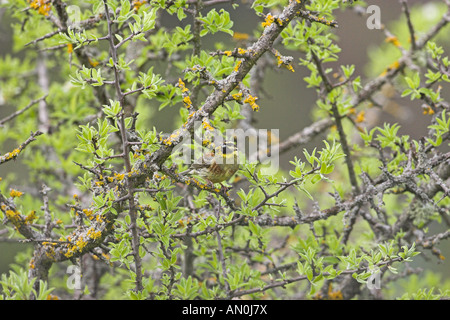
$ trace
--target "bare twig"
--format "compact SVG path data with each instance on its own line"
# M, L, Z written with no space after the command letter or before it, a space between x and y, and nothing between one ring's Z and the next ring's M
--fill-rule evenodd
M44 231L44 235L46 238L50 238L51 232L52 222L52 218L49 207L49 203L47 194L51 189L44 184L42 187L41 193L43 198L43 204L42 209L44 212L45 226Z
M225 287L225 293L227 297L229 297L230 289L230 288L227 277L227 269L224 256L221 237L220 231L216 230L217 246L218 257L221 264L222 269L222 273ZM219 219L220 212L221 208L220 207L220 201L217 205L216 210L216 218Z
M407 20L408 27L410 34L411 48L414 52L416 49L416 40L415 31L411 20L409 8L407 2L407 0L400 0L401 3Z
M49 90L49 77L46 64L46 57L45 52L40 52L40 56L37 62L38 83L44 93L47 94ZM38 113L39 123L39 130L43 132L48 132L50 128L50 120L48 108L47 104L44 98L39 101Z

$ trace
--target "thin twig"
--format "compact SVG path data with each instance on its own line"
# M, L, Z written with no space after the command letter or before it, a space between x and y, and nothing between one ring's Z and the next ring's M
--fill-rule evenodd
M410 39L412 52L416 50L416 39L415 32L411 19L409 8L407 2L407 0L400 0L401 3L407 20L407 23L410 34Z
M31 101L28 105L21 109L0 120L0 126L1 126L5 123L13 119L23 113L36 104L39 103L47 98L48 94L46 94L40 98L36 99Z
M359 191L358 184L353 166L353 162L351 158L351 154L350 149L348 145L346 134L343 128L342 120L337 107L336 103L332 102L331 105L331 111L333 115L339 136L339 140L341 144L343 150L346 156L345 159L350 181L353 188L353 193L358 195ZM317 68L318 72L321 77L327 93L329 93L335 88L328 78L324 69L321 61L315 53L311 49L312 58Z
M217 246L218 258L222 268L222 274L224 282L225 288L225 293L228 298L230 293L230 288L227 277L227 271L223 250L220 231L216 230ZM220 202L219 202L216 208L216 218L219 219L220 211Z
M16 158L32 141L36 140L36 137L43 134L40 130L35 132L31 132L30 137L25 141L17 148L12 151L0 156L0 164L2 164L11 160L16 159Z
M49 207L49 200L47 194L51 189L44 184L41 191L39 192L42 194L43 202L42 210L44 211L44 218L45 222L44 235L46 238L50 238L51 234L52 220L52 218Z
M107 0L103 0L107 22L111 56L113 63L113 68L115 79L114 83L117 97L122 108L121 114L119 115L120 130L122 141L122 145L126 170L129 173L132 169L129 157L128 157L130 145L128 143L125 124L125 114L124 110L125 106L125 97L120 87L119 71L117 67L118 61L117 52L117 48L114 42L114 35L112 29L113 22L110 17L109 6L108 8ZM136 291L141 292L143 289L141 259L139 249L140 245L140 241L137 229L137 214L133 194L134 187L131 179L127 179L128 196L129 206L129 214L131 222L131 226L133 254L136 272Z

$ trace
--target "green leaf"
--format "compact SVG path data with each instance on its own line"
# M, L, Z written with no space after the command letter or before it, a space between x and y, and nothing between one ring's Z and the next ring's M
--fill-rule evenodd
M209 33L214 34L218 32L224 32L233 35L233 31L231 29L233 25L233 21L230 20L230 16L228 12L223 9L220 10L218 14L214 8L208 12L206 17L202 17L196 18L203 23L203 28L200 33L200 36L204 36Z

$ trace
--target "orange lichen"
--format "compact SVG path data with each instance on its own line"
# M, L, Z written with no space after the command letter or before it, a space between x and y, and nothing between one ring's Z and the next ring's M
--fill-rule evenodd
M18 231L25 223L24 217L18 212L20 211L8 209L10 210L6 210L5 214L8 219L14 226Z
M30 269L34 269L35 267L34 261L35 263L34 259L31 259L29 263L29 267Z
M188 108L188 109L192 107L192 102L189 96L185 96L183 99L183 102L186 108Z
M20 212L11 210L6 210L5 214L10 221L14 223L16 221L20 221L21 219Z
M183 93L188 91L188 90L185 85L185 84L180 77L178 81L178 86L181 90Z
M380 75L381 76L385 76L388 72L392 70L397 69L400 67L400 64L398 60L394 62L385 69Z
M360 111L356 117L355 121L358 123L360 123L364 121L365 121L365 111Z
M397 47L401 47L401 43L400 42L396 36L390 36L385 39L385 42L390 43L391 43Z
M91 220L94 218L93 213L93 211L89 209L84 209L82 210L86 217Z
M210 131L214 131L214 127L213 127L208 123L204 121L202 123L204 129L206 129Z
M21 151L21 149L19 148L18 148L14 149L14 150L10 152L5 154L4 157L5 160L9 160L18 156L18 155Z
M100 238L101 236L101 231L97 230L97 232L94 228L90 228L87 233L87 236L90 238L95 239L93 240Z
M126 174L122 174L114 173L114 178L118 181L122 181L124 179L125 175Z
M431 107L427 105L424 107L423 108L423 114L426 115L433 115L435 112L432 107Z
M253 95L248 95L246 99L245 98L244 103L248 103L254 111L259 111L259 105L257 105L255 101L259 98L255 97L251 96Z
M278 18L276 20L279 26L283 26L283 22L284 23L282 19Z
M242 92L237 93L233 94L232 93L232 98L237 101L240 101L241 100L243 95Z
M13 189L11 189L10 194L10 196L14 198L15 197L19 197L23 195L23 192L18 191Z
M237 72L239 68L242 63L242 61L238 61L234 69L235 72Z
M330 284L328 288L328 298L331 300L342 300L343 298L342 292L340 290L334 291L332 289L332 285Z
M294 72L295 72L294 68L290 64L286 62L277 50L275 51L275 55L277 59L277 63L278 67L283 66L289 70L289 71Z
M47 16L51 9L51 1L47 0L34 0L32 1L28 0L29 4L30 2L30 7L35 10L40 14L46 16Z
M37 220L36 211L34 210L30 212L25 218L25 223L27 224L31 224L36 218Z
M244 55L247 51L247 50L240 48L238 48L238 52L240 55Z
M246 33L234 32L233 37L233 39L238 40L245 40L249 39L249 34Z
M132 4L133 5L133 9L136 11L138 11L142 5L146 2L145 0L137 1L139 0L134 0Z
M88 57L88 61L90 65L94 68L99 65L99 62L98 61L92 60L89 58Z
M270 14L269 13L266 17L265 21L262 24L262 25L264 28L269 26L274 22L275 18Z

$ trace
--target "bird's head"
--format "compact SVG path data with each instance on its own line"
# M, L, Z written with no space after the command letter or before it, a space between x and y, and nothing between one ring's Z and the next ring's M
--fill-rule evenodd
M233 142L227 141L222 144L222 145L215 147L215 156L223 159L223 163L229 163L232 161L237 161L238 151L236 146Z

